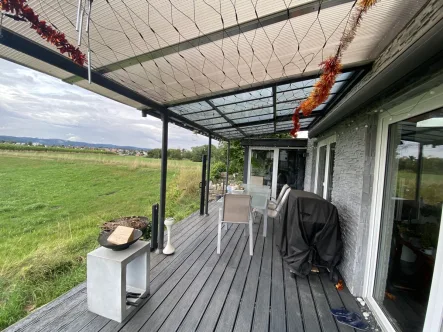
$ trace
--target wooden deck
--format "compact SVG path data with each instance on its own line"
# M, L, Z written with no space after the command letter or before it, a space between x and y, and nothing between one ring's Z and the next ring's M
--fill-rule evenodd
M120 324L88 312L86 300L86 285L82 284L10 327L5 331L100 331L104 332L119 331L133 332L138 331L270 331L349 332L354 330L336 323L329 311L330 307L344 307L359 312L357 304L347 289L337 291L333 283L329 281L326 274L313 274L306 278L291 278L273 242L273 223L271 218L268 224L268 236L263 239L262 232L263 222L257 222L254 226L254 255L249 257L247 243L249 237L243 236L243 226L232 225L222 238L222 251L220 256L216 254L217 226L216 219L218 215L216 203L210 203L210 216L200 216L196 212L175 226L173 233L173 242L176 247L176 254L169 256L151 254L151 295L127 320Z

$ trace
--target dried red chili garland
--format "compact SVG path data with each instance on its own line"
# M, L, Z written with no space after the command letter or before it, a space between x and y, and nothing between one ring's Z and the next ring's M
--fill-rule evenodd
M347 49L355 37L357 29L361 23L363 16L371 7L375 5L378 0L359 0L356 6L356 10L354 14L349 28L344 33L338 46L336 54L330 57L321 63L322 74L315 85L313 90L307 99L302 102L295 110L292 118L293 124L293 128L290 132L291 136L296 137L300 129L300 110L303 114L303 116L309 116L313 110L326 101L335 83L337 75L341 72L341 60L343 52Z
M40 20L38 15L34 13L33 9L29 7L26 0L0 0L0 9L11 13L21 20L27 21L31 23L31 28L35 30L41 37L57 47L58 50L63 54L67 53L70 58L76 63L82 66L86 63L86 56L79 49L68 42L64 34L54 29L43 20Z

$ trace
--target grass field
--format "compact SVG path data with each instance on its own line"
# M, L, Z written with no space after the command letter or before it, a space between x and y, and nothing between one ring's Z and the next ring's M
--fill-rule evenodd
M36 308L52 300L86 279L85 262L86 253L97 247L98 225L105 221L121 216L134 215L151 216L151 205L159 201L160 161L147 158L94 154L43 152L0 151L0 330L15 322ZM170 161L168 165L168 183L166 215L181 219L198 209L200 164L187 161Z

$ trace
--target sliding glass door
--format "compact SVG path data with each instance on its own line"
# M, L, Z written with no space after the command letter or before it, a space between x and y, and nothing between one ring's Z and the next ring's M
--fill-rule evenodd
M434 314L434 306L429 310L431 288L435 292L438 286L436 280L442 276L441 266L436 265L437 254L442 247L440 236L441 231L443 196L443 110L437 110L411 117L388 125L386 131L386 155L383 196L381 204L380 226L373 287L371 297L395 331L419 332L423 330L427 317Z
M277 197L285 184L289 185L293 189L303 190L305 173L306 153L306 149L288 148L281 148L251 147L249 151L248 182L250 184L263 185L270 186L272 197Z

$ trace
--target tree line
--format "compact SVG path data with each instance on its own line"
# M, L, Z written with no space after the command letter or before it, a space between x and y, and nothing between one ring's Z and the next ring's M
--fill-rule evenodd
M219 174L226 171L227 157L227 142L220 142L218 146L212 145L211 150L211 178L218 179L220 175ZM208 151L208 145L199 146L193 147L189 150L183 149L168 149L168 159L179 160L187 159L196 162L202 162L202 155L207 155ZM244 148L241 146L240 141L231 141L230 154L230 166L229 173L232 174L236 173L240 175L243 173L243 168ZM147 158L161 159L161 149L153 149L148 151Z

